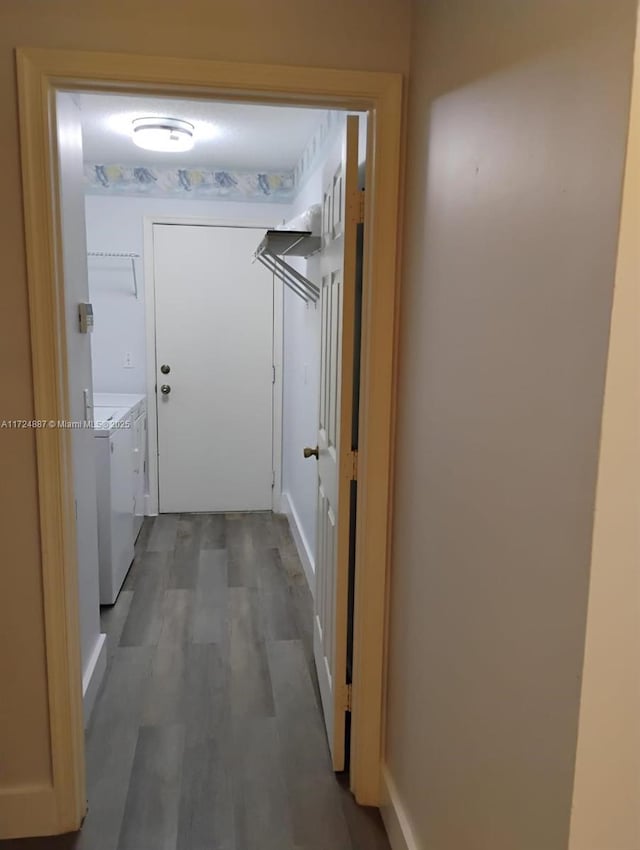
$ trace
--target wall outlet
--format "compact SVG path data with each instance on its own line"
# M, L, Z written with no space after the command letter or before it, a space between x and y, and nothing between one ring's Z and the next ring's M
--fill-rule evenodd
M133 363L132 355L131 352L126 352L124 357L124 361L123 365L125 369L130 369L134 368Z

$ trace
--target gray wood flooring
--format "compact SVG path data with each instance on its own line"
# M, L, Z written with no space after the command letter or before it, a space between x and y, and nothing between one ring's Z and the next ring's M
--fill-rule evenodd
M0 842L5 847L45 850L389 850L378 811L357 807L342 778L332 773L322 717L312 649L312 601L286 520L268 513L166 515L146 520L136 545L136 557L116 604L103 610L102 619L108 642L108 669L87 736L88 814L81 833L62 837Z

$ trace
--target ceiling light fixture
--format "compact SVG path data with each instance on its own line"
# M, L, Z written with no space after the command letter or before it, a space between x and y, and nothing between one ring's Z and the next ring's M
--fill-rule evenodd
M132 120L132 137L135 144L142 149L158 152L181 152L190 150L194 144L193 134L195 125L183 120L166 117L143 117Z

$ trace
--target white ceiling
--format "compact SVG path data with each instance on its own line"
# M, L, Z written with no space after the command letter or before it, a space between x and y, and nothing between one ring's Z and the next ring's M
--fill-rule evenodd
M80 98L83 132L84 158L88 163L140 166L216 167L243 170L288 171L293 169L325 113L314 109L207 101L94 94L81 94ZM131 139L131 120L144 116L168 116L188 121L195 125L193 150L185 153L156 153L137 148Z

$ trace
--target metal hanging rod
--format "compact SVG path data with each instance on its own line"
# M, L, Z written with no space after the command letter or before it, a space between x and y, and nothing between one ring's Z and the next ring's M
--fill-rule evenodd
M321 246L321 238L315 236L309 231L268 230L253 256L273 273L290 289L307 303L310 301L315 304L318 300L320 293L319 287L281 258L287 256L307 257L317 252Z
M275 260L278 258L266 253L256 256L257 260L307 303L309 302L310 297L306 289L301 286L294 278L289 276L285 270L277 267Z
M134 293L136 300L138 297L138 291L137 278L135 264L135 260L140 258L140 254L132 252L104 252L88 251L86 255L92 257L115 258L127 259L131 261L131 266L134 288Z

